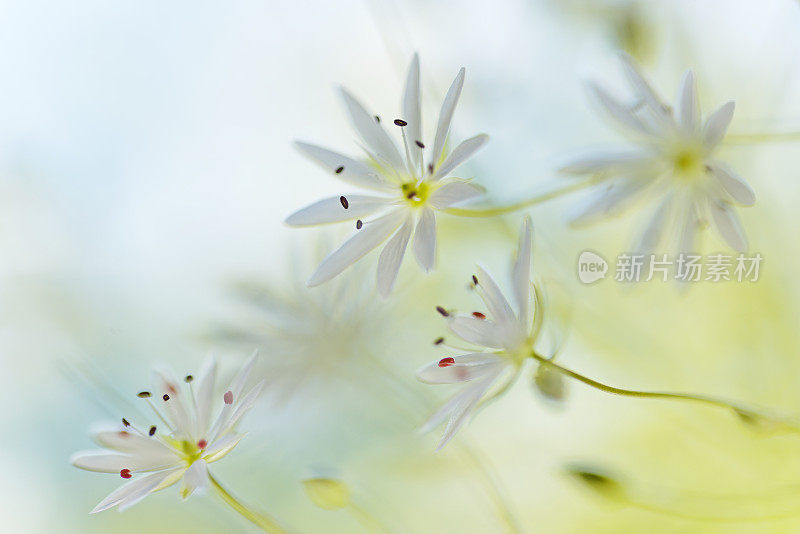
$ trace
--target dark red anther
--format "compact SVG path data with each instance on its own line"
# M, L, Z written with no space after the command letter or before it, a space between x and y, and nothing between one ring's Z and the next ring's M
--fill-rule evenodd
M208 444L206 440L205 439L201 439L201 440L197 442L197 445L198 449L205 449Z
M223 399L225 404L230 406L233 402L233 395L232 391L228 391L224 394Z
M450 314L448 313L446 309L441 306L437 306L436 309L436 311L444 317L449 317Z
M439 345L443 343L444 343L445 340L444 337L439 337L434 341L434 345Z
M132 476L130 469L125 468L120 471L120 476L124 479L130 479Z
M484 320L486 319L486 315L480 312L476 312L478 311L472 313L473 317L474 317L478 319Z
M451 366L455 364L455 359L451 357L447 357L442 359L438 362L438 366L442 368Z

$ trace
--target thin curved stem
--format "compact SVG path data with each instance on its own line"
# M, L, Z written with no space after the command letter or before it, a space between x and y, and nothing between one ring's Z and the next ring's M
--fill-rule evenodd
M392 532L375 517L362 507L352 502L347 507L351 513L365 528L371 532L380 533L382 534Z
M268 534L286 534L286 531L278 525L276 521L267 516L252 510L238 500L232 495L209 473L209 479L211 484L223 501L240 514Z
M766 422L780 425L786 429L800 434L800 427L797 422L783 418L758 412L750 407L734 402L726 401L715 397L685 393L634 390L615 387L605 384L557 364L532 350L531 356L539 362L546 365L567 376L598 390L617 395L631 397L686 401L700 403L732 410L741 418L749 422Z
M591 186L597 184L597 180L591 178L574 182L570 182L565 185L535 195L527 199L506 206L479 208L450 208L443 211L449 214L464 217L482 218L495 216L509 213L534 206Z
M793 132L773 132L730 134L726 135L723 143L730 144L753 144L773 142L779 143L784 142L800 141L800 130Z

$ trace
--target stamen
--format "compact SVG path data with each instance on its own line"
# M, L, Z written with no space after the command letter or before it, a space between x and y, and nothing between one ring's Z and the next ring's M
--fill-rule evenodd
M441 345L445 341L444 337L439 337L432 343L435 345Z
M374 118L376 121L376 122L380 123L381 121L380 117L377 115L375 115Z
M187 384L192 382L194 379L195 378L191 375L187 375L184 379L184 380Z
M201 439L201 440L197 442L197 445L198 449L205 449L207 445L207 441L205 439Z
M344 168L344 166L340 166L336 168L335 171L336 174L341 174L343 172Z
M407 126L408 123L407 122L399 118L394 120L394 124L400 127L404 127Z
M425 147L425 146L421 141L417 140L415 140L415 144L421 149L424 149Z
M436 311L444 317L449 317L450 314L449 313L446 309L441 306L437 306L436 309Z
M442 359L438 362L438 367L442 368L454 365L455 363L455 359L451 357L447 357Z
M407 194L407 198L409 199L413 199L417 194L417 192L413 190Z
M122 422L123 426L127 427L131 426L130 425L129 421L125 418L122 418Z
M486 319L486 315L480 312L476 312L478 311L472 313L473 316L478 319L484 320Z
M472 278L473 284L477 286L478 284L478 280L476 276L474 275L472 275Z
M148 432L148 435L152 437L156 432L157 427L155 426L151 426Z
M363 223L360 219L356 221L356 229L359 230L362 228L363 224Z
M229 390L224 394L223 399L225 404L230 406L233 402L233 395L232 391Z
M170 400L170 396L168 394L164 394L163 397L162 397L165 402Z
M154 413L165 425L168 428L173 432L176 430L173 427L156 407L154 403L148 398L145 398L146 402ZM165 394L163 397L165 401L169 400L169 396Z
M344 209L348 209L349 207L349 203L346 197L344 196L340 196L340 200L339 198L341 204Z
M433 163L429 163L427 169L428 167L428 173L432 175L434 171L434 168Z
M151 393L147 391L143 391L141 392L140 392L136 395L140 398L147 398L151 397Z
M130 470L130 469L125 468L120 471L120 476L124 479L130 479L132 476Z

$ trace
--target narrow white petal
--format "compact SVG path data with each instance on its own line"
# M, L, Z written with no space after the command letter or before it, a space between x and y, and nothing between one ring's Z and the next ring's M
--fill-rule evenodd
M710 206L712 216L718 231L731 248L739 252L746 252L748 247L745 234L740 222L733 209L728 203L722 202L712 202Z
M507 325L514 322L515 316L511 307L508 301L495 281L482 267L477 266L477 273L479 294L486 305L489 313L494 320L500 325Z
M480 196L484 194L484 189L481 187L472 183L459 180L447 183L436 189L429 199L430 205L439 210L445 209L455 204Z
M588 82L587 86L590 92L601 106L603 107L610 117L622 124L642 134L649 135L653 132L633 113L629 107L624 105L600 86L592 82Z
M389 181L368 165L333 151L311 144L297 141L294 145L299 151L337 178L347 183L372 190L385 191L392 188L394 184Z
M672 204L672 195L667 195L660 204L644 231L639 241L636 252L643 254L650 254L658 244L663 234L665 226Z
M178 434L185 437L191 436L197 431L194 427L194 420L190 417L182 399L182 392L178 382L171 374L163 370L157 370L155 371L160 383L160 392L169 396L163 401L160 397L157 401L163 408L164 412Z
M138 452L155 454L171 453L170 449L158 439L145 437L127 430L121 430L115 427L113 428L96 429L92 434L93 440L99 445L106 448L130 454Z
M591 174L605 172L623 172L633 170L646 164L652 160L653 156L648 153L640 151L595 151L589 153L581 154L574 157L559 169L562 172L572 174Z
M241 367L232 381L228 389L232 392L234 404L239 402L239 398L256 363L258 359L258 350L254 350L250 356Z
M518 249L512 270L513 292L519 312L517 317L525 329L529 323L529 311L531 276L531 259L532 239L531 220L529 216L525 216L520 232Z
M731 169L720 163L716 163L710 166L712 173L719 181L725 191L737 202L745 206L751 206L755 203L756 199L754 191L748 183Z
M637 96L643 100L656 117L663 119L667 119L668 115L661 97L657 94L649 83L642 74L632 58L626 54L621 54L624 74L633 88Z
M503 370L502 365L498 370L490 374L469 387L462 398L454 407L450 415L450 419L436 450L439 451L448 443L461 427L465 424L480 400L486 393L499 373Z
M493 321L486 319L480 319L470 316L453 316L448 322L448 326L452 332L462 339L472 344L489 348L503 348L505 339L505 329Z
M691 204L684 208L683 225L681 229L678 253L691 254L695 251L695 242L697 234L700 228L700 222L695 209Z
M419 166L420 159L422 155L422 150L416 145L415 141L422 142L420 79L419 59L416 53L413 58L408 72L402 106L403 112L402 118L407 122L407 126L404 127L411 159L412 168L416 170Z
M705 146L709 149L716 147L723 139L732 120L735 109L735 102L729 101L721 106L710 115L706 122L703 133Z
M689 133L696 131L700 125L700 113L698 99L696 89L696 82L692 71L688 70L684 75L680 88L677 100L678 121L684 132Z
M380 254L377 269L377 284L378 290L382 297L386 298L390 294L397 277L413 228L413 220L410 213L406 220L400 228L384 247Z
M244 415L252 408L259 396L264 386L264 380L257 384L246 394L242 398L238 404L234 404L235 408L232 412L224 410L211 433L211 441L213 442L235 430L237 425Z
M228 434L212 443L205 449L203 458L207 463L211 463L220 459L229 453L241 440L246 434Z
M419 265L425 272L429 272L434 268L436 248L436 220L435 215L432 209L427 207L422 207L415 231L413 247L415 257Z
M434 167L437 167L442 155L452 119L463 86L465 74L465 69L462 67L450 87L446 95L441 108L438 121L431 161Z
M119 504L121 510L124 504L126 508L131 506L146 496L157 488L164 480L178 472L183 471L183 466L179 468L157 472L144 477L133 480L125 484L110 494L104 499L90 512L92 514L104 511Z
M406 215L405 210L399 209L386 214L382 217L367 223L352 237L337 249L326 257L306 284L311 287L319 285L331 279L342 272L347 268L383 242L397 229Z
M586 203L573 213L570 218L570 223L574 226L581 226L593 223L602 218L618 214L626 204L643 191L651 180L641 179L627 179L618 181L609 186L596 188Z
M195 398L197 413L198 434L204 436L207 432L210 419L217 369L216 359L211 355L205 363L199 378Z
M285 224L292 226L309 226L340 222L364 217L373 213L388 205L388 200L380 197L357 195L345 195L349 208L344 208L340 196L325 198L295 212L286 219Z
M206 462L202 459L195 460L183 475L183 486L181 489L181 497L185 499L189 497L196 489L205 487L208 483L208 474Z
M375 116L367 112L363 106L346 90L342 88L341 92L354 127L373 153L391 166L397 169L404 168L403 160L395 145L382 126L375 118Z
M139 451L134 454L109 453L102 451L85 451L79 452L72 456L70 463L76 467L90 471L110 473L118 473L124 469L128 469L132 472L149 471L158 470L173 466L179 459L175 454L167 450L163 452Z
M503 359L494 354L480 352L451 357L455 363L450 363L443 360L434 361L419 369L416 374L417 378L422 382L430 384L443 384L470 381L484 376L498 365L502 365Z
M452 171L468 159L488 141L488 135L484 134L479 134L460 143L448 156L440 166L436 168L434 175L431 180L437 180L446 176Z

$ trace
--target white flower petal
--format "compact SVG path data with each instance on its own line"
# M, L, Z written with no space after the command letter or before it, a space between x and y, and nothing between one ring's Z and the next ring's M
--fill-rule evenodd
M495 354L479 352L466 354L452 357L454 363L450 363L443 360L432 362L418 370L416 376L422 382L430 384L445 384L469 381L485 376L497 366L503 364L504 360Z
M570 218L570 224L574 226L581 226L593 223L600 219L618 214L626 204L640 193L650 184L650 180L640 178L619 180L608 186L596 188L594 194L590 196L587 202L577 210Z
M455 108L457 104L463 86L465 74L465 69L462 67L452 83L446 95L441 108L439 116L431 160L431 163L436 169L442 156Z
M416 145L416 141L422 142L420 79L419 59L417 54L415 54L409 67L402 105L403 113L402 119L408 123L404 128L408 143L412 169L416 171L419 167L420 160L422 156L422 150Z
M208 472L206 462L202 459L198 459L192 463L190 467L186 471L183 476L183 485L181 489L181 497L184 499L188 498L196 489L205 487L208 483Z
M505 326L514 323L516 317L508 301L493 278L481 267L477 265L477 273L479 294L486 305L491 318L495 320L500 326Z
M756 199L754 191L748 183L731 169L720 163L715 163L709 166L712 173L719 181L725 191L737 202L745 206L751 206L755 203Z
M527 215L523 220L522 226L520 231L518 251L512 269L513 294L519 311L518 316L519 321L525 329L529 323L529 311L531 276L531 256L532 242L531 219Z
M399 226L406 215L405 210L399 209L367 223L352 237L337 249L326 257L306 284L311 287L319 285L333 278L386 240Z
M197 417L198 434L202 436L206 434L209 424L216 378L217 366L215 358L211 355L207 360L199 377L195 397Z
M104 511L117 505L120 505L120 511L123 507L128 508L158 488L163 481L179 472L181 472L186 468L180 467L179 468L157 472L144 477L133 480L125 484L110 494L104 499L90 512L92 514Z
M649 83L642 74L632 58L628 55L623 53L621 57L624 73L630 84L633 88L637 96L642 99L655 116L663 120L668 119L668 113L661 97L657 94Z
M242 398L238 404L234 403L235 409L233 412L223 410L211 433L211 441L213 442L235 430L237 425L243 416L252 408L259 396L264 386L264 380L257 384L246 394Z
M497 371L489 374L484 378L469 386L453 407L450 413L450 419L436 450L439 451L448 443L457 432L466 422L468 417L474 410L480 400L486 393L503 368L502 365Z
M246 434L228 434L212 443L205 449L203 458L207 463L211 463L220 459L229 453L241 440Z
M680 88L677 100L678 121L684 132L689 133L696 131L699 127L700 123L700 112L696 89L696 84L693 72L689 69L684 75Z
M739 220L731 206L727 203L718 201L710 204L711 213L717 229L720 234L730 247L739 252L746 252L748 247L746 236Z
M382 126L375 118L373 114L368 113L362 105L346 90L342 87L341 92L354 127L372 152L381 159L381 163L387 163L395 169L400 169L404 168L403 160L395 145Z
M691 254L694 252L695 242L696 237L700 228L700 220L693 205L691 204L684 209L685 212L683 217L678 253Z
M434 268L436 247L436 220L435 215L432 209L427 207L422 207L415 231L413 247L415 257L419 265L425 272L429 272Z
M97 444L105 448L130 454L138 452L157 454L167 453L171 453L170 449L158 439L145 437L127 430L121 430L115 427L115 429L98 429L92 433L92 437Z
M652 133L648 126L644 123L633 113L629 107L624 105L600 86L592 82L588 82L587 86L590 92L601 106L606 110L610 117L624 125L642 134L649 135Z
M470 316L452 316L448 322L448 326L452 332L462 339L470 343L489 348L502 348L505 343L505 329L493 321L486 319L480 319Z
M110 453L103 451L81 451L72 456L70 463L76 467L90 471L110 473L118 473L124 469L128 469L132 472L139 472L159 470L174 466L181 459L169 449L163 452L139 451L133 454Z
M575 156L559 169L562 172L572 174L592 174L604 172L628 172L645 165L652 161L654 156L646 152L634 150L626 151L595 151Z
M308 143L297 141L294 145L299 151L339 179L347 183L372 190L385 191L392 189L395 185L389 181L368 165L333 151ZM343 170L335 172L341 168Z
M479 134L460 143L448 156L441 165L436 170L431 180L433 181L441 179L468 159L488 141L488 135L484 134Z
M652 218L645 229L639 241L636 252L646 255L651 253L655 248L662 237L666 222L672 206L673 197L669 193L660 204Z
M228 390L232 392L234 405L240 400L240 396L245 386L251 372L258 358L258 350L254 350L250 357L245 362L239 370L229 386Z
M459 180L444 184L433 192L429 200L430 204L435 208L441 210L445 209L455 204L480 196L485 193L482 187L471 183Z
M388 242L380 253L377 270L377 288L382 297L386 298L390 294L397 277L413 228L413 220L410 213L406 220L400 228Z
M705 146L710 150L716 147L723 139L732 120L735 109L735 102L729 101L721 106L710 115L707 120L705 125L703 134Z
M348 209L343 207L340 196L326 198L303 208L290 215L285 221L288 226L309 226L340 222L364 217L386 207L389 203L387 199L380 197L357 195L344 195L348 203Z

